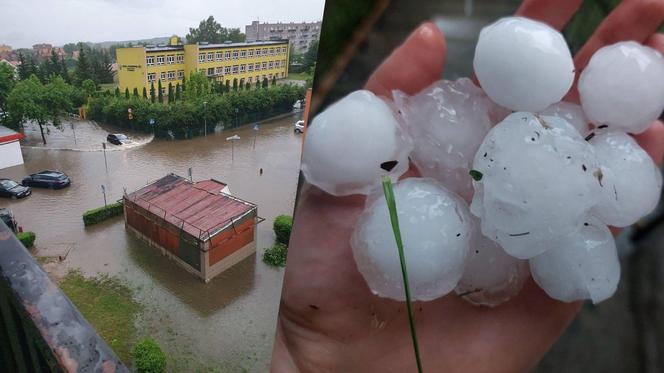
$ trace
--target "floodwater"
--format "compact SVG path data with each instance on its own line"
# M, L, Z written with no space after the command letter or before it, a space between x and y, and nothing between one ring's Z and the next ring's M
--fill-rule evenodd
M282 282L283 270L264 265L259 254L273 243L272 220L279 214L292 214L299 170L301 135L293 133L293 123L302 117L300 113L261 123L256 133L248 126L186 140L167 140L126 133L137 141L127 148L110 145L106 153L107 173L101 143L111 128L83 121L74 122L78 141L74 144L71 122L63 123L63 130L51 128L46 147L41 145L38 129L28 129L26 145L23 149L25 164L0 171L0 176L20 181L23 176L45 169L59 169L70 175L72 186L63 190L35 189L30 197L22 200L0 200L0 205L12 208L20 226L37 233L38 255L65 256L64 269L79 269L86 275L105 273L121 277L134 289L137 300L145 306L145 312L137 322L141 333L153 335L177 363L169 369L179 371L190 371L205 367L219 368L223 371L268 371ZM101 185L105 186L109 202L121 199L125 187L129 193L170 172L186 177L191 166L194 180L214 178L228 184L233 195L258 204L258 214L267 220L257 226L257 252L206 285L127 232L121 217L84 229L81 216L84 211L101 206L104 202ZM226 138L238 134L241 138L232 145Z

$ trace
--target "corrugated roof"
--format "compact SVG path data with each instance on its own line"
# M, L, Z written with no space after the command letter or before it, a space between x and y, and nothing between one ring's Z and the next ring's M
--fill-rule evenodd
M205 239L224 228L237 218L256 208L256 205L231 196L219 193L226 185L214 179L193 183L182 177L170 174L126 196L126 198L156 215L177 226L193 236Z

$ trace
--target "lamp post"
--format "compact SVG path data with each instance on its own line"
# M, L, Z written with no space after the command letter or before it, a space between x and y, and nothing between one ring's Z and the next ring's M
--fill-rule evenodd
M235 108L235 126L236 128L239 124L238 121L238 117L239 109L237 108Z
M207 101L205 101L203 102L204 110L204 136L207 136Z

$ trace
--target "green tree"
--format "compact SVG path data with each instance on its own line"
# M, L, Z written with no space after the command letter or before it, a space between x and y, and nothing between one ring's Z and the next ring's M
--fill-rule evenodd
M272 78L271 84L272 86L276 86L276 76L275 74Z
M251 89L251 85L249 81L246 82L245 90L249 91Z
M233 86L232 84L233 90L233 91L237 91L238 87L238 82L237 78L234 78L233 81Z
M183 76L182 81L181 87L181 91L184 92L186 88L186 76Z
M159 79L158 82L158 101L159 103L163 103L163 92L161 79Z
M14 87L16 83L14 69L5 63L0 63L0 112L6 112L6 101L8 96ZM3 118L0 113L0 121L1 123Z
M119 87L116 87L115 90L115 97L118 97L119 99L120 95L120 91Z
M11 122L16 128L28 120L32 120L38 124L44 145L46 142L44 131L44 126L50 121L56 127L60 125L59 119L63 112L71 108L72 104L70 99L71 95L71 87L67 85L61 77L55 77L50 83L43 85L39 80L36 75L32 75L31 77L16 84L16 85L7 98L7 109L11 118Z
M179 84L181 83L176 83L175 90L175 101L179 101L181 98L181 94L182 86Z
M66 60L65 59L63 55L60 59L59 67L60 69L60 75L67 83L71 83L71 79L69 75L69 72Z
M139 96L139 92L137 87L136 86L133 90L133 97L138 98Z
M318 50L318 46L319 44L318 40L315 40L310 43L309 47L303 56L303 71L307 71L312 66L313 66L317 59Z
M172 103L174 101L174 97L173 86L171 82L169 82L168 87L168 103Z
M147 91L146 87L143 87L142 94L143 99L146 99L146 101L148 97L147 93Z
M68 43L63 45L63 49L66 55L67 54L68 56L72 56L73 52L78 49L77 45L74 43Z
M80 85L84 80L89 79L94 81L94 77L87 53L81 42L79 48L79 57L76 66L74 76L75 74L75 82Z
M243 90L245 86L244 82L244 78L243 78L239 80L239 90Z
M155 103L156 96L155 94L155 90L154 81L151 82L150 95L150 99L152 103Z
M264 79L263 77L262 88L267 88L269 84L268 81L267 77L265 77Z
M19 52L19 59L18 72L19 80L24 80L28 79L31 75L38 75L38 72L34 62L34 58L31 56L26 56L21 52Z
M235 42L241 42L245 41L245 35L241 33L239 28L225 28L215 21L214 16L210 16L206 19L201 21L197 28L190 28L186 38L187 43L206 42L218 44L228 40Z
M84 93L86 98L92 97L95 94L96 90L96 86L94 82L90 79L87 79L81 83L81 89L82 89Z
M230 80L227 79L225 83L225 91L228 92L230 91Z
M129 99L130 97L130 93L128 87L125 90L125 99Z
M257 77L256 82L255 88L258 89L261 87L261 82L259 78L258 79Z

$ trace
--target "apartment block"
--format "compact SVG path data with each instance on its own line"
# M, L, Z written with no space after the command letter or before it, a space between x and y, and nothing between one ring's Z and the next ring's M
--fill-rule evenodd
M289 40L293 49L297 53L303 53L307 51L312 41L319 40L321 27L321 21L296 23L292 22L288 23L259 23L259 21L254 21L249 25L245 26L246 41L252 41Z

